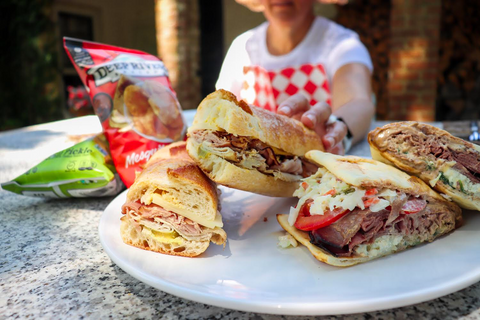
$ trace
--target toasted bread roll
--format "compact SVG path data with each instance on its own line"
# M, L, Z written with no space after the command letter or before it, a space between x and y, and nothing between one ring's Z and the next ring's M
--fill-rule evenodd
M185 158L185 143L178 143L158 151L150 160L144 169L137 177L127 194L127 200L122 209L123 216L121 226L121 234L125 243L144 249L172 255L177 255L191 257L199 255L208 248L210 241L216 244L225 244L226 237L219 209L218 191L215 184L201 171L191 159Z
M308 129L299 121L247 104L243 101L238 101L232 93L224 90L218 90L205 98L199 106L192 125L189 129L188 134L187 149L189 154L209 177L216 182L230 187L271 196L279 196L286 197L291 196L301 178L314 172L317 168L303 157L308 150L324 150L320 137L313 131Z
M194 162L188 154L186 148L186 141L178 141L180 142L175 142L168 145L159 149L148 161L145 165L145 168L150 166L155 163L163 159L181 159L189 161Z
M383 162L391 164L408 173L417 176L439 192L445 194L462 207L467 209L480 210L480 147L464 140L453 136L447 132L433 126L416 122L399 122L386 125L369 133L368 138L373 158Z

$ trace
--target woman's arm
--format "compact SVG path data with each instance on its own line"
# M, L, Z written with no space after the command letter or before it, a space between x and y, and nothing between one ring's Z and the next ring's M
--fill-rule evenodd
M370 124L375 112L375 108L371 99L372 94L371 87L371 75L369 70L365 65L357 63L353 63L342 66L338 69L333 78L332 85L332 113L341 118L345 121L353 136L353 142L355 143L363 139L369 131Z

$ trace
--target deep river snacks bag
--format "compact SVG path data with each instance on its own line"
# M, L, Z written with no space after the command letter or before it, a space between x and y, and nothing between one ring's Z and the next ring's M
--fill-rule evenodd
M111 154L116 168L123 182L128 188L134 181L136 172L141 171L142 167L158 149L175 141L185 139L186 125L182 115L182 111L168 78L168 73L162 61L154 56L140 51L69 38L64 38L64 46L81 79L86 87L92 101L93 107L102 124L103 129L110 145Z

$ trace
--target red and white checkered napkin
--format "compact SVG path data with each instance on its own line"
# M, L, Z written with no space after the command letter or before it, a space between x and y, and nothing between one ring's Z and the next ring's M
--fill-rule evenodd
M283 102L287 98L297 93L301 93L306 96L312 106L318 102L324 101L330 104L330 92L329 85L324 67L320 64L307 64L296 67L291 67L284 69L272 71L268 71L261 67L257 66L250 66L244 67L244 81L241 96L247 103L255 105L271 111L276 112L278 105Z

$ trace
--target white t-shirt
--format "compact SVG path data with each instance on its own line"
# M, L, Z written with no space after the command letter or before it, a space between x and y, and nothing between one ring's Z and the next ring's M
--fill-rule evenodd
M288 54L277 56L271 55L268 51L266 43L266 37L268 21L246 32L236 38L230 47L224 60L216 88L232 91L239 98L245 99L248 103L252 103L275 111L278 104L294 93L301 92L305 94L312 105L322 99L329 102L331 82L336 71L344 65L351 63L362 63L372 71L373 67L368 51L360 41L356 33L322 17L316 17L304 39Z

